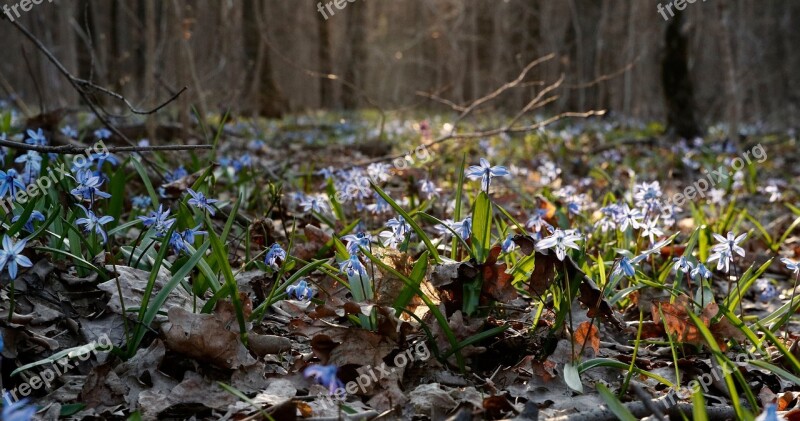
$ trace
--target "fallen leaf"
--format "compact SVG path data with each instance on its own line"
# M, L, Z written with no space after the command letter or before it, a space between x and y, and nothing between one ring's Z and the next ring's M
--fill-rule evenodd
M598 327L589 321L585 321L579 325L574 334L574 339L577 344L582 347L588 344L595 352L596 355L599 351L600 341Z
M165 338L165 343L170 349L190 357L215 364L221 367L233 369L254 364L255 360L240 340L238 331L233 331L229 327L236 324L235 318L231 319L229 313L195 314L178 307L173 307L168 312L169 321L161 326L161 331Z

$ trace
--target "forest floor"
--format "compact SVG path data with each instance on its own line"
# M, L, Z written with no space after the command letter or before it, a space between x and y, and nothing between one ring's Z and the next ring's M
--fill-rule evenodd
M389 119L381 132L371 116L319 114L289 117L280 122L218 119L199 129L191 142L214 144L213 150L107 154L102 147L120 142L87 116L63 121L41 134L6 111L0 123L9 139L39 146L69 142L97 146L83 158L0 148L0 198L27 187L31 196L2 219L1 273L2 383L7 399L4 411L35 411L41 419L199 419L352 420L589 419L751 419L760 414L799 420L800 366L797 281L800 274L800 170L795 133L764 134L753 128L734 143L713 127L704 139L667 143L658 125L626 125L607 119L572 120L531 132L432 143L451 129L447 117ZM492 117L483 117L475 126L492 127Z

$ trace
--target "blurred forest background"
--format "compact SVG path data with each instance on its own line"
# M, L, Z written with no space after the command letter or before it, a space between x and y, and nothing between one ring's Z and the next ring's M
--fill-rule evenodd
M548 104L547 113L605 108L617 115L642 121L676 119L689 121L684 133L721 121L733 128L755 124L782 129L796 127L800 102L800 54L792 54L800 43L800 2L783 0L715 0L688 4L683 13L667 21L657 11L658 0L356 0L325 20L314 0L111 0L107 1L57 0L39 5L19 19L76 75L121 93L140 108L153 107L186 85L189 91L179 99L185 113L191 104L203 113L229 110L242 115L274 116L317 109L448 109L419 93L426 92L460 104L482 96L515 77L532 60L555 52L555 57L534 69L521 89L512 90L495 105L514 113L544 87L564 76L557 101ZM5 57L0 64L0 91L29 108L78 105L78 96L49 62L9 24L0 25Z

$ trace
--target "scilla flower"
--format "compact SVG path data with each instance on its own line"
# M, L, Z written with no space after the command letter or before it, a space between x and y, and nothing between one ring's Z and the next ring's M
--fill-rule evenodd
M319 384L327 388L330 394L335 394L337 389L343 389L344 387L343 383L337 377L337 367L334 365L311 365L305 369L303 373L306 378L312 377Z
M360 252L360 247L364 248L369 249L370 243L372 239L370 234L365 232L360 232L357 234L350 234L342 237L341 240L346 242L346 248L349 254L356 254Z
M3 402L2 415L1 419L5 421L28 421L32 420L34 415L37 411L37 407L28 404L28 400L24 399L14 402L10 399L8 391L3 394Z
M481 157L479 166L471 166L466 170L465 175L472 180L481 179L481 187L483 191L488 192L491 181L492 178L509 176L510 173L505 166L491 166L487 160Z
M673 269L676 273L679 272L683 272L683 274L687 274L691 272L693 268L693 264L684 256L679 257L681 258L674 258L675 266L674 264Z
M102 237L104 245L108 239L107 234L102 226L114 220L114 218L110 216L105 216L99 217L92 212L81 205L77 205L84 211L86 217L76 219L75 223L79 225L83 225L85 232L98 234Z
M0 272L2 272L3 268L7 268L9 275L12 280L17 278L18 266L27 267L31 267L32 263L29 258L21 254L26 246L26 240L21 240L15 243L11 238L6 235L4 235L2 243L3 248L0 252Z
M34 210L29 217L27 221L23 226L23 229L27 231L32 233L34 230L33 221L44 221L45 219L44 215L40 212ZM12 218L11 223L15 223L19 220L21 215L17 215Z
M0 170L0 198L4 197L7 193L9 197L14 198L18 190L25 190L25 185L21 182L23 181L15 169L10 169L6 172Z
M274 270L279 270L281 264L286 258L286 251L281 248L282 247L275 242L270 248L265 257L265 264Z
M713 237L719 242L710 249L715 252L728 251L728 255L732 257L734 253L744 257L745 255L745 250L738 245L746 238L746 233L736 236L731 232L727 232L727 238L717 234L713 234Z
M297 284L288 286L286 289L287 296L291 299L302 301L306 301L311 299L314 295L314 290L310 288L305 280L301 280L297 282Z
M340 269L345 274L350 278L368 278L367 270L366 269L359 259L357 255L351 255L350 258L343 261L339 263Z
M214 216L215 210L213 204L218 201L215 199L208 199L204 194L200 192L196 192L189 187L188 192L192 197L187 203L192 206L193 206L202 211L208 211L210 215Z
M536 243L535 248L540 251L543 250L553 248L558 259L563 261L566 256L566 249L570 248L578 250L581 248L574 242L582 240L580 235L570 231L564 231L560 229L556 229L552 235L543 239Z

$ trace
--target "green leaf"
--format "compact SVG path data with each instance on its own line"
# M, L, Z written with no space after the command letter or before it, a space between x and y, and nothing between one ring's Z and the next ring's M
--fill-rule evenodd
M414 286L418 289L427 272L428 264L428 258L429 256L426 250L420 257L412 269L409 278L414 284ZM413 288L409 286L405 286L394 301L393 306L396 310L401 311L406 308L414 296L414 292Z
M472 245L475 257L479 264L485 263L488 257L491 243L491 233L492 211L491 201L485 192L480 192L474 204L472 218Z
M417 287L415 286L413 281L393 268L387 265L373 255L368 250L361 248L362 252L372 261L386 271L391 273L414 291L427 306L439 325L452 348L457 348L458 341L446 318L442 313L437 305ZM455 355L458 365L463 374L466 372L463 355L458 351Z
M566 363L564 367L564 379L567 385L573 390L579 393L583 393L583 389L582 382L580 378L580 374L576 366L570 363Z
M621 421L637 421L638 419L632 414L628 408L624 406L604 384L598 383L596 386L597 390L611 412Z
M708 416L706 410L706 406L703 395L702 391L698 387L693 393L692 397L693 409L693 421L708 421Z
M464 170L466 162L466 154L464 154L459 168L457 173L458 177L456 187L455 205L453 217L455 221L460 221L462 216L461 214L463 197L464 175ZM456 261L457 256L458 236L454 236L451 245L451 259Z
M748 363L772 372L777 375L795 384L796 385L800 384L800 377L797 376L790 373L785 370L767 362L759 360L749 360Z
M17 222L13 223L6 233L9 237L15 236L22 228L27 222L35 208L39 200L32 200L25 207L19 218Z
M704 322L699 319L692 311L687 313L697 327L716 359L723 371L723 375L735 412L740 419L748 419L748 412L741 404L731 372L739 375L736 377L741 377L740 381L750 404L754 408L758 406L754 397L747 383L743 378L739 370L725 357L715 339Z
M134 158L130 160L139 175L152 201L153 206L156 206L159 202L159 198L154 189L151 180L150 180L146 170L138 159Z
M438 264L442 262L437 250L420 226L410 217L408 213L404 210L389 196L378 186L374 183L370 182L371 185L376 192L397 212L398 212L411 227L426 246L432 257L434 262Z
M226 284L230 293L231 301L234 307L239 325L241 340L247 346L247 337L246 322L241 300L238 291L238 286L234 277L230 263L227 257L227 249L215 232L209 227L214 227L209 217L206 214L206 224L208 228L208 237L211 242L212 252L218 263ZM234 219L236 212L231 212L230 220ZM241 202L241 197L236 201Z

